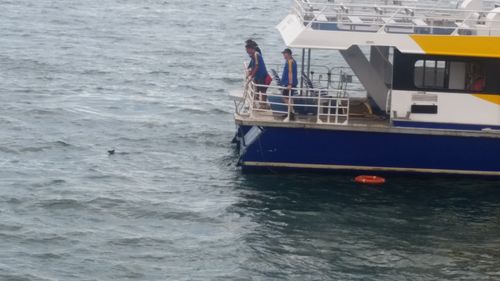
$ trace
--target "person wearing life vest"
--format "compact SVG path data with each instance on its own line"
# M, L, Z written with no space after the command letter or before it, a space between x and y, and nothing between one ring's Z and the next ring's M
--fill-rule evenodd
M293 106L293 100L291 97L297 92L292 88L296 88L298 84L297 69L297 64L292 55L292 49L286 48L282 53L285 60L285 64L283 69L283 73L281 79L281 86L285 88L282 93L283 93L284 99L285 104L288 104L288 109L290 120L294 120L294 114L292 104Z
M248 78L253 80L256 84L261 85L266 85L266 77L269 76L267 70L264 60L261 54L256 51L256 44L246 44L245 48L247 53L251 59L249 66ZM267 91L267 86L257 86L257 92L263 93L261 100L266 101L268 96L264 95Z

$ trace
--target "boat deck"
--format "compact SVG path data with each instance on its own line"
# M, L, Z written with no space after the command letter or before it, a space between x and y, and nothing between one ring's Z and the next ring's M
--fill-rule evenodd
M308 125L309 124L322 124L326 126L339 126L339 124L333 124L327 123L325 119L319 122L316 115L311 115L295 114L295 120L287 120L287 115L282 113L275 113L268 111L263 111L255 110L252 115L244 118L244 119L249 121L266 122L278 122L298 124ZM370 115L364 115L354 114L349 116L349 121L348 125L354 127L381 128L390 128L390 120L384 116Z
M292 96L283 96L281 86L269 85L271 86L259 85L250 80L245 83L244 91L232 93L231 97L235 103L236 115L238 119L247 122L268 123L281 124L281 126L302 126L335 127L380 128L390 128L390 121L385 113L375 114L368 102L365 91L359 89L359 81L352 76L347 75L343 70L334 72L330 68L328 74L329 79L327 83L319 78L323 75L317 75L318 81L309 81L304 88L294 88ZM266 87L265 101L263 101L263 94L256 90L262 87ZM314 88L314 85L327 85L327 87Z

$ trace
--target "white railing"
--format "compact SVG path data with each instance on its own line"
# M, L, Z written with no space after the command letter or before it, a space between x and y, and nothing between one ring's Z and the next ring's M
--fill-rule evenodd
M292 88L292 93L296 93L296 95L292 94L288 91L288 95L283 95L283 90L288 89L280 86L271 86L255 84L252 80L246 80L244 87L244 92L243 97L240 102L236 104L236 114L252 118L265 118L271 116L274 120L280 120L284 122L295 121L311 123L343 125L347 125L349 121L349 109L350 101L348 95L343 91L334 89ZM267 92L264 94L257 91L258 88L266 88Z
M312 64L309 68L309 73L305 68L303 75L307 77L312 84L316 87L323 88L334 88L347 90L350 89L358 90L362 89L361 83L358 79L353 73L350 67L342 66L329 67L325 65L320 65ZM267 69L276 71L279 76L282 72L283 68L283 64L267 64ZM297 61L301 60L297 57Z
M500 21L497 12L446 8L442 5L432 6L418 5L418 1L389 1L385 0L379 1L359 1L340 4L328 2L317 2L305 0L295 0L294 11L308 27L321 29L322 28L338 30L395 33L407 33L467 35L500 36ZM400 3L400 5L393 4Z

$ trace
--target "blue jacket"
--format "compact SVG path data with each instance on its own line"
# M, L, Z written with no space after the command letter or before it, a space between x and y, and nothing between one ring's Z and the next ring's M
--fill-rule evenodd
M255 74L255 80L258 81L263 81L267 75L268 73L263 58L261 54L257 52L255 52L255 53L252 57L251 55L251 60L249 65L250 71L253 71L255 67L257 70Z
M297 65L296 61L292 58L287 61L286 61L281 79L281 86L286 87L289 85L292 85L292 87L297 87L298 83L297 70Z

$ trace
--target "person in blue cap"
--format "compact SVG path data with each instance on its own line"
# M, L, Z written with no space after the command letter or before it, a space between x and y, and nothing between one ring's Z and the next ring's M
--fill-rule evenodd
M288 98L292 96L297 92L292 88L296 88L298 84L297 69L297 64L292 55L292 49L286 48L282 53L285 60L285 64L283 69L283 73L281 79L281 86L286 88L283 91L283 95L285 96L284 101L289 106L288 111L290 114L290 120L294 120L294 114L292 104L293 106L293 99Z

